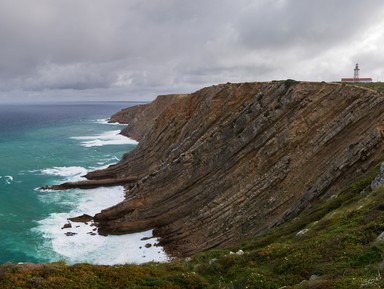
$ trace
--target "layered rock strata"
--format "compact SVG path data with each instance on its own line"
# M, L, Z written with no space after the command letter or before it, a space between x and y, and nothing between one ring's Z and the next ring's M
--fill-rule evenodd
M305 207L333 194L371 166L383 159L384 107L384 96L372 90L337 84L297 82L289 80L263 83L224 84L205 88L189 95L171 96L164 96L150 104L125 110L125 117L122 121L129 124L124 133L139 140L138 147L124 156L121 162L104 170L91 173L86 176L91 180L127 180L126 200L95 215L94 219L97 223L100 234L122 234L151 229L169 253L184 256L215 247L224 247L265 230L295 216ZM118 121L120 117L116 116L112 120ZM161 100L163 106L156 107Z
M161 95L156 98L150 105L139 105L127 108L122 110L111 117L109 122L113 123L117 122L123 124L130 124L126 128L122 130L122 134L134 139L142 139L150 126L150 124L156 121L158 116L169 106L176 102L181 98L187 96L186 94L174 94L172 95Z

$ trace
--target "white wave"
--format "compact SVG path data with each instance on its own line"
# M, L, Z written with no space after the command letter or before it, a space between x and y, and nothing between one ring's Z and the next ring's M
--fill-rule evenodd
M104 163L98 163L98 164L97 168L96 166L94 167L90 167L90 170L93 171L98 170L102 170L107 168L112 165L116 164L116 162L112 162L114 163L102 164Z
M12 184L11 183L14 179L12 176L8 175L6 176L0 176L0 179L3 179L5 184L8 185Z
M68 167L56 167L44 169L37 171L31 171L33 172L37 172L41 174L46 175L57 176L70 178L73 181L77 180L84 179L82 176L86 174L88 170L82 167L78 166L70 166Z
M99 166L92 166L86 169L86 168L78 166L60 167L46 168L46 169L26 171L30 173L53 176L64 177L56 180L56 183L60 183L64 181L69 181L73 182L75 181L86 180L84 176L90 171L104 169L116 163L119 159L115 156L108 156L96 164ZM37 191L40 191L39 187L34 189ZM22 172L18 174L24 174L24 171L20 171ZM44 192L48 192L48 190L43 190Z
M109 122L109 119L98 119L94 121L97 123L104 124L109 124L108 120Z
M85 147L91 147L109 145L133 144L136 145L137 143L138 142L120 134L120 130L113 130L115 131L111 131L105 132L99 135L93 136L85 136L71 137L71 139L80 140L80 144Z
M100 158L97 162L97 167L94 166L90 167L90 170L101 169L109 166L110 165L115 164L121 160L116 156L108 156L104 158Z
M97 162L97 166L93 166L88 169L91 171L100 170L108 168L110 166L115 164L121 160L115 156L115 157L107 159L105 159L99 162Z
M126 124L122 124L115 122L108 122L111 120L107 119L98 119L94 122L101 124L113 125L126 126Z
M76 208L67 213L53 213L49 217L38 222L38 226L33 230L42 234L45 239L45 243L40 251L43 258L47 258L53 261L63 259L70 264L82 262L107 265L131 263L141 263L151 261L166 261L167 257L162 248L154 246L156 239L152 239L144 241L141 238L153 236L151 230L144 232L126 235L116 236L107 236L93 235L95 228L91 223L87 224L71 222L73 228L61 229L63 225L67 223L67 218L85 214L93 215L102 209L116 204L124 199L124 192L123 187L114 187L112 188L101 188L89 190L86 193L78 190L68 191L71 195L66 197L72 200ZM77 233L72 236L66 236L66 232ZM145 244L151 244L151 248L146 248ZM55 194L62 194L57 191Z

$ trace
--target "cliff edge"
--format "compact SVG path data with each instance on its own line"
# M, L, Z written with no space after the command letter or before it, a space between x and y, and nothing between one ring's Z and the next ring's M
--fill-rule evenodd
M122 130L122 134L136 140L143 138L145 134L148 130L152 123L156 121L159 115L169 106L176 102L181 98L187 96L186 94L175 94L171 95L161 95L156 98L150 105L147 104L139 105L123 109L119 112L115 114L110 118L109 122L114 123L129 124L126 128Z
M273 227L296 215L304 208L321 199L330 197L356 177L384 158L383 142L384 124L384 95L369 89L336 84L299 82L288 80L263 83L224 84L205 88L189 95L162 96L152 103L125 110L111 119L129 124L124 133L141 141L136 148L124 156L121 162L104 170L88 173L87 178L92 182L118 181L126 186L126 200L95 215L100 234L122 234L151 229L170 254L186 256L215 247L224 247Z

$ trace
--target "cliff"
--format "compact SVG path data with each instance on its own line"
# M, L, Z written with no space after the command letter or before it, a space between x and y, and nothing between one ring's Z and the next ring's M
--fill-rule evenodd
M124 156L121 162L104 170L87 174L90 184L97 182L125 184L127 191L124 201L95 215L100 234L122 234L155 228L154 233L161 238L161 244L173 255L190 255L210 248L227 246L273 227L297 215L301 210L322 199L330 197L356 177L383 159L384 98L382 94L369 89L335 84L297 82L289 80L263 83L224 84L205 88L189 95L175 96L163 96L150 104L125 110L122 121L129 123L125 134L137 138L140 142L134 150ZM119 120L119 116L115 116L112 120Z
M172 95L161 95L156 98L150 105L139 105L127 108L122 110L111 117L109 122L113 123L117 122L123 124L129 124L126 128L122 130L122 134L129 137L133 139L142 139L147 131L150 124L157 120L157 117L169 106L177 101L181 98L187 96L186 94L176 94Z

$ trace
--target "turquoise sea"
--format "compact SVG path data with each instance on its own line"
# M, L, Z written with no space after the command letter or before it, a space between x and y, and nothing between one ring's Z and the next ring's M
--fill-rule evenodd
M36 262L49 262L63 260L69 264L81 262L100 264L138 263L151 260L160 261L166 259L164 252L158 247L145 248L146 243L155 243L156 239L141 242L141 238L151 236L151 231L122 236L101 236L93 234L95 230L92 224L72 223L71 229L62 229L68 218L86 213L92 215L104 208L114 205L124 198L123 187L101 188L89 190L39 191L40 186L56 184L66 181L79 180L88 171L104 167L117 162L124 153L134 148L136 142L120 135L121 125L107 123L107 118L121 109L136 104L124 102L85 102L87 103L0 105L0 263ZM65 236L66 232L76 233L72 236Z

